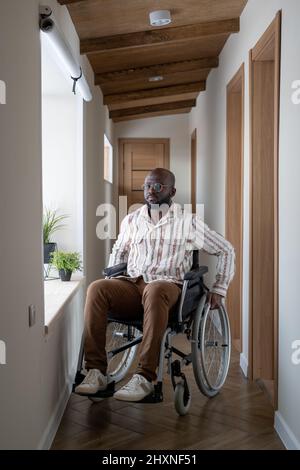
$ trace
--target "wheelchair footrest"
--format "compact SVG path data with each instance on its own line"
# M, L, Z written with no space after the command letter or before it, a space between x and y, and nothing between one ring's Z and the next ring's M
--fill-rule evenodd
M162 382L158 382L155 386L154 384L154 389L153 393L147 396L142 400L138 403L159 403L163 401L162 384Z

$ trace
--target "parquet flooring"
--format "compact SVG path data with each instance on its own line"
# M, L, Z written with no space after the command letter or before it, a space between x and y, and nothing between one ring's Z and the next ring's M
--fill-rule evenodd
M174 409L173 392L169 376L165 375L163 404L143 404L122 402L111 398L95 404L85 398L72 394L51 449L108 449L112 450L199 449L220 449L283 450L284 447L273 427L274 411L263 391L254 383L249 382L244 376L239 366L239 355L233 352L228 378L220 394L211 400L201 394L195 382L191 366L185 369L192 392L192 403L189 413L183 417L179 417ZM185 345L183 338L177 337L178 345Z

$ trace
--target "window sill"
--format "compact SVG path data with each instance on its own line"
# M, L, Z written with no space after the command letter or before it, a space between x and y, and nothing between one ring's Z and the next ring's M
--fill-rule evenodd
M44 315L45 321L45 333L48 334L50 329L53 324L63 313L64 308L67 302L69 302L79 289L85 282L85 278L81 276L72 276L72 280L67 282L63 282L59 279L55 280L50 280L44 281L44 295L45 311Z

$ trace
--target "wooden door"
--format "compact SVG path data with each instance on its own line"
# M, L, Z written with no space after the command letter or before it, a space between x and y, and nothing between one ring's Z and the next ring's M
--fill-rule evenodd
M249 357L251 378L259 381L267 392L276 409L277 403L277 377L278 361L277 357L278 341L278 151L279 117L280 61L280 44L281 16L280 11L276 18L254 48L250 52L251 153L251 169L250 254L250 288L249 297L250 301L249 344L250 348Z
M169 139L119 139L119 195L127 196L127 207L139 203L144 203L144 195L141 187L144 182L146 175L153 169L159 167L169 169Z
M226 174L226 238L231 242L235 249L236 257L236 270L234 278L229 288L227 296L227 305L230 321L233 344L238 351L242 353L242 293L243 271L243 158L244 148L243 144L244 126L244 64L229 83L227 87L227 151Z
M192 212L196 214L196 209L197 187L197 130L195 129L192 134L191 137L191 196Z

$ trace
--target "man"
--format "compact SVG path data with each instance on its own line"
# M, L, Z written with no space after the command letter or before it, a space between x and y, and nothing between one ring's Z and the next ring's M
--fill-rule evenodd
M231 244L220 235L207 227L200 218L192 214L188 217L179 212L172 200L176 192L174 174L165 169L156 168L146 176L144 187L144 196L146 204L134 212L126 216L122 223L120 233L112 251L109 262L111 266L127 261L127 271L130 277L123 277L97 280L90 285L88 290L85 311L86 330L85 349L86 366L88 373L83 382L76 387L76 392L88 395L107 388L107 378L106 374L107 362L105 347L107 312L112 311L114 315L128 319L138 319L144 312L143 329L143 338L140 349L139 365L136 372L128 383L114 394L115 399L129 401L140 401L153 391L162 337L167 326L169 313L176 304L180 296L183 277L191 268L193 249L201 249L218 257L216 281L210 293L211 309L218 307L227 290L234 273L234 250Z

